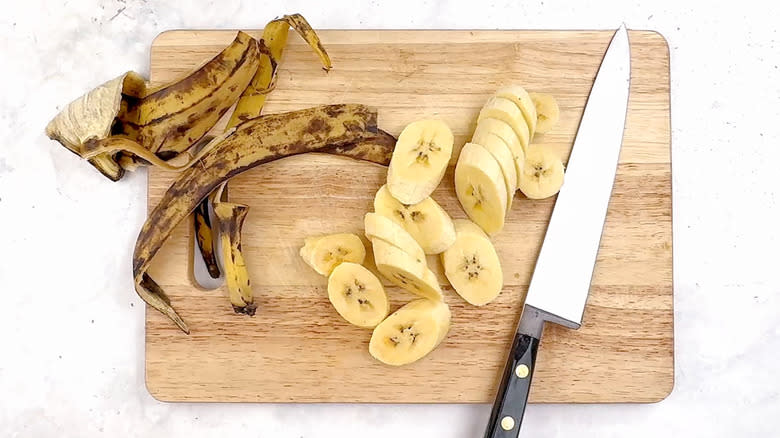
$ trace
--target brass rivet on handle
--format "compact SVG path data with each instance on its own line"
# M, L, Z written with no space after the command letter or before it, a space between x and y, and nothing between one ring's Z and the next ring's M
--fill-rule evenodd
M528 377L530 371L528 366L524 364L519 364L515 369L515 373L518 377L522 379Z
M515 424L515 420L510 416L506 416L504 417L503 417L500 424L502 428L503 429L507 431L508 431L514 428Z

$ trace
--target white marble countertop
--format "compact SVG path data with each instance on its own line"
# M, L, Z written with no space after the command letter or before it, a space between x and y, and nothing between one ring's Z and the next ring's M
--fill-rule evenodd
M176 436L339 437L375 436L481 437L489 405L328 405L170 404L154 400L144 387L143 340L144 305L134 294L129 268L133 242L144 219L146 182L142 171L114 185L42 134L45 124L61 106L88 89L128 69L148 73L149 45L158 32L175 28L257 28L276 15L299 10L318 28L511 28L612 29L624 20L630 28L659 30L669 41L671 52L673 150L676 388L664 402L646 405L532 405L527 411L522 437L776 436L780 421L780 328L780 281L776 272L780 254L780 173L776 170L780 152L780 41L776 20L780 6L768 2L597 1L587 2L531 1L446 2L434 0L378 2L316 2L219 1L171 2L160 0L30 0L8 3L0 17L3 92L0 107L0 222L6 232L0 252L0 435L8 437Z

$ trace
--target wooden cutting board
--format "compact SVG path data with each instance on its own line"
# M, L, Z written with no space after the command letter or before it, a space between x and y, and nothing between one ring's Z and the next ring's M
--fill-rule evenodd
M531 201L518 194L504 231L493 239L503 265L506 286L496 301L480 309L467 304L447 286L443 286L454 320L445 342L427 358L404 368L386 367L371 358L366 348L372 331L349 326L333 311L326 296L326 279L311 271L297 255L305 236L348 231L362 235L362 220L386 174L385 167L312 153L267 164L230 181L231 199L251 206L244 233L244 248L259 308L254 318L233 314L224 289L202 290L193 284L190 265L191 223L181 224L155 260L152 271L192 330L188 337L155 310L146 312L146 381L152 396L165 401L317 402L491 402L555 199ZM669 52L665 39L655 32L632 31L632 82L624 145L583 326L578 332L547 325L530 398L532 402L654 402L666 397L674 386L669 68ZM266 112L271 113L330 103L355 102L378 107L380 127L397 135L405 124L422 117L440 117L452 128L458 148L470 138L478 111L489 95L503 84L517 84L558 97L562 119L556 130L536 140L567 158L592 82L612 33L603 31L332 31L320 32L335 66L327 75L301 39L291 36L274 93L267 102ZM151 80L156 83L170 81L218 53L236 34L231 31L171 31L158 36L151 49ZM434 196L454 218L465 217L453 193L452 168ZM149 173L149 207L155 206L175 175L151 169ZM393 310L413 297L397 288L388 288ZM447 284L436 256L428 258L443 285Z

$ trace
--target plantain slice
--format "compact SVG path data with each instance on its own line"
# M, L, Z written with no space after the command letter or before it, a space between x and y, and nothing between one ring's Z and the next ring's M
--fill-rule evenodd
M329 145L335 147L347 145L368 138L377 133L376 112L363 105L351 104L341 104L316 107L287 113L269 115L249 120L213 140L198 164L183 171L169 188L147 219L137 239L133 259L133 270L137 293L146 302L172 319L184 332L189 333L189 328L176 312L162 290L147 274L151 260L177 225L193 211L203 199L222 183L233 177L257 166L287 156L322 150Z
M290 26L297 31L319 57L326 71L332 67L329 56L323 47L316 33L301 14L292 14L270 21L264 28L262 37L259 42L260 55L258 68L248 86L244 89L228 122L226 129L230 129L241 122L260 116L267 96L274 88L278 69L288 38ZM204 200L195 211L193 217L197 238L195 242L211 277L215 279L221 275L220 268L214 255L217 243L216 234L212 229L211 221L208 215L220 200L212 194ZM230 263L230 260L223 260L224 264ZM222 201L229 201L226 195ZM233 295L238 291L230 291ZM217 222L222 220L217 218Z

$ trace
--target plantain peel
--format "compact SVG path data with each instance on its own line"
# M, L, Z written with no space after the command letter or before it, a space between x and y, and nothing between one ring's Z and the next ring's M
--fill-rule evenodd
M243 92L229 121L228 127L234 126L240 122L260 115L268 93L274 89L278 68L288 39L289 28L291 27L305 40L320 59L324 69L328 71L333 67L329 56L316 33L301 14L292 14L273 20L266 25L259 43L261 54L259 67L252 80Z
M47 126L45 134L89 162L111 180L116 181L137 162L133 157L139 158L142 162L172 170L182 170L196 159L187 155L175 160L206 134L237 100L254 76L260 62L260 50L257 41L244 32L239 32L233 42L212 59L182 78L164 86L152 88L138 73L128 72L101 85L70 103Z
M133 270L137 293L150 305L170 318L185 332L189 334L189 328L176 312L162 289L147 274L150 262L177 225L197 208L199 203L221 184L231 178L257 166L283 157L322 150L328 147L344 146L374 137L377 133L377 113L363 105L343 104L316 107L287 113L268 115L246 121L213 140L197 164L181 172L148 217L137 239L133 259Z
M244 121L260 116L268 94L274 89L278 69L284 49L287 44L290 26L297 31L319 57L326 71L332 67L331 61L316 33L301 14L292 14L273 20L266 24L258 44L260 52L259 65L252 79L243 91L227 124L227 130ZM217 223L213 225L208 215L218 202L212 193L195 211L193 216L197 238L195 242L211 277L215 279L222 275L215 256L218 234L211 229L219 224L220 218L215 219Z
M357 142L343 145L333 146L322 150L321 152L333 155L348 157L358 160L371 162L385 166L389 164L397 140L394 136L382 130L377 130L377 133Z
M221 273L215 251L215 247L216 234L212 227L212 223L209 210L210 202L201 202L193 213L194 219L194 231L198 248L202 257L210 277L215 279L220 277Z
M48 124L45 131L48 137L59 142L69 150L83 158L87 158L99 171L109 178L115 181L122 177L124 170L110 154L96 154L88 158L87 142L109 138L117 116L119 112L125 89L137 89L137 82L144 83L143 79L134 72L127 72L97 87L70 103L56 116Z
M240 204L225 202L220 202L214 205L214 212L219 221L220 241L226 282L230 301L234 311L238 313L252 316L256 313L257 305L254 300L246 264L243 256L241 244L241 232L248 210L248 206Z
M218 55L185 78L140 99L127 98L127 109L120 118L122 132L165 160L171 158L188 149L209 131L237 100L254 75L259 65L260 51L256 40L244 32L238 32L235 40Z

